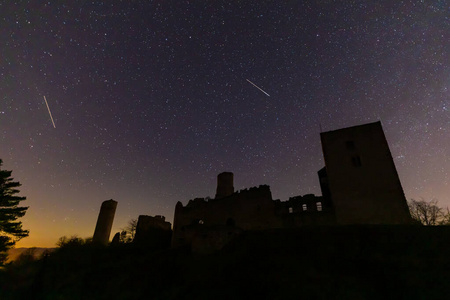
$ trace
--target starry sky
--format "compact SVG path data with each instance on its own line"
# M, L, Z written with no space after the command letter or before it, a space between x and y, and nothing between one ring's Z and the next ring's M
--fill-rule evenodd
M441 206L450 206L450 10L448 1L363 1L0 1L0 154L4 169L12 170L14 179L22 183L21 192L29 208L22 222L31 234L16 245L51 247L63 235L92 236L101 203L112 198L118 202L112 235L138 215L163 215L172 223L175 202L215 195L217 173L233 171L235 190L263 184L270 185L274 199L286 200L292 196L310 193L320 195L317 172L324 164L320 142L320 132L381 120L407 199L438 199ZM53 117L55 128L44 100L45 96ZM251 84L248 79L269 95Z

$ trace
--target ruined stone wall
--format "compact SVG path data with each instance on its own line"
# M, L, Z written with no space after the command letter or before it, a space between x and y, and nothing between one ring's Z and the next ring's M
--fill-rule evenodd
M211 199L207 202L204 198L199 198L192 200L184 207L180 202L176 204L174 219L174 239L175 245L177 239L183 239L183 227L199 224L204 226L223 225L234 226L246 230L254 230L270 228L280 228L282 225L282 221L275 213L275 203L272 199L271 192L269 186L265 185L241 191L235 193L230 196L218 199Z
M311 194L303 196L292 197L287 201L272 200L272 197L269 186L264 185L257 187L243 190L224 198L207 200L202 198L192 199L185 207L178 201L175 210L172 245L175 247L184 244L191 244L198 248L204 247L208 249L215 245L222 245L221 242L228 240L226 235L234 236L237 230L262 230L282 228L293 228L310 225L330 225L335 223L334 215L330 207L321 205L323 198Z
M136 233L133 242L141 245L145 245L152 248L157 249L161 249L168 248L170 245L172 234L171 226L170 222L166 222L164 216L156 215L158 216L139 215L138 222L136 228Z
M320 225L335 225L335 219L334 212L331 206L327 203L323 197L312 195L314 194L308 194L303 196L298 196L292 197L287 201L282 202L278 200L276 202L276 214L282 219L282 228L298 228L303 226Z
M224 225L231 223L244 229L252 229L265 228L276 221L273 217L274 211L274 205L269 186L262 186L248 190L243 190L235 193L227 197L219 199L210 199L209 201L199 198L192 200L184 207L177 204L174 226L179 226L188 225L193 223L197 223L200 221L206 225Z

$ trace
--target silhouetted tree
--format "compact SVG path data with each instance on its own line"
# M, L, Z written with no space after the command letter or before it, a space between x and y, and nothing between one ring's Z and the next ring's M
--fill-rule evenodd
M131 219L128 223L127 229L130 234L132 239L134 239L136 231L138 220L136 219Z
M15 259L14 262L16 264L26 264L34 261L37 260L38 255L36 249L37 248L28 248Z
M70 237L63 236L59 238L56 244L59 248L68 248L81 246L86 244L90 242L92 240L88 239L83 239L77 236L78 235L74 235Z
M438 206L438 200L434 199L428 202L423 199L417 200L411 199L408 204L410 211L411 217L416 221L421 224L429 226L440 225L450 225L450 212L448 208L445 210Z
M124 243L127 243L132 242L135 236L137 225L138 220L136 219L131 219L128 223L126 227L122 229L121 233L120 234L120 241Z
M20 202L26 200L26 197L16 196L20 192L17 188L22 185L18 182L14 182L11 176L12 171L3 170L1 169L2 161L0 158L0 264L3 264L7 256L6 251L10 248L14 246L17 241L29 235L29 231L22 229L22 222L16 220L24 216L28 207L20 207L18 206Z

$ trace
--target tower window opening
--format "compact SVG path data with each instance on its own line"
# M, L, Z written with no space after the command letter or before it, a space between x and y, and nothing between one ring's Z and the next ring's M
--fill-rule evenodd
M355 146L354 141L346 141L345 144L346 144L346 148L349 150L354 150L355 148Z
M317 211L322 211L322 203L321 202L318 202L316 203Z
M288 210L290 214L293 213L293 207L289 207L289 209Z
M305 211L307 211L307 205L305 204L302 205L302 210Z
M351 158L353 166L357 167L361 167L362 163L361 165L361 160L359 156L357 155L353 156L351 157L353 158Z
M204 221L201 219L196 219L192 220L191 224L193 225L197 225L200 224L200 225L204 224Z

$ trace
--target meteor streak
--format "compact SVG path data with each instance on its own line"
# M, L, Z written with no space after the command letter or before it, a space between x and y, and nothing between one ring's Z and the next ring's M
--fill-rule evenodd
M247 81L255 87L257 88L265 94L270 97L270 95L262 89L252 82L250 80L246 79Z
M51 112L45 96L44 95L44 100L48 109L49 114L54 128L56 128Z

